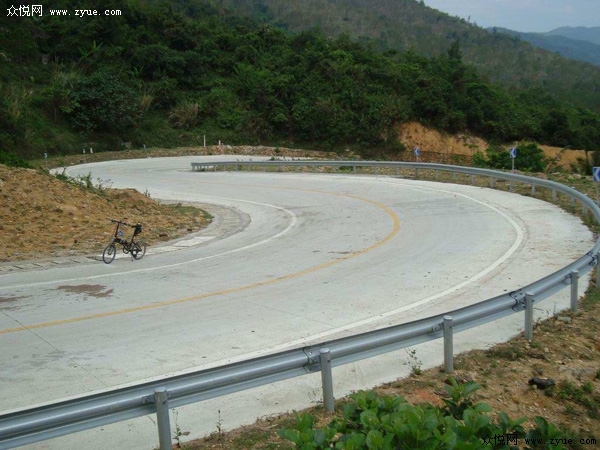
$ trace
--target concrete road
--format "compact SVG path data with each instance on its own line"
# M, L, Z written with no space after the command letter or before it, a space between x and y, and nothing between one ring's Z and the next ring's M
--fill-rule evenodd
M34 270L21 270L0 274L0 389L0 412L153 378L218 365L288 348L429 316L519 288L566 265L593 246L592 235L580 220L549 204L531 198L482 188L392 178L330 174L231 172L191 172L189 163L203 159L225 160L243 158L218 156L148 159L91 164L68 168L69 176L92 173L92 179L112 180L113 187L133 187L158 199L225 205L240 220L237 233L199 238L175 252L151 248L142 260L118 259L108 266L100 262ZM179 409L172 418L192 438L216 430L216 424L225 429L251 422L259 416L311 405L320 398L318 378L307 377ZM158 443L152 416L36 444L27 448L110 448L151 449ZM336 396L408 374L406 352L397 353L336 369L334 376ZM520 331L521 315L456 336L456 347L461 350L488 345ZM440 364L443 354L436 343L416 349L424 367ZM569 303L567 291L541 304L537 317L544 317ZM580 288L583 293L588 281L582 278Z

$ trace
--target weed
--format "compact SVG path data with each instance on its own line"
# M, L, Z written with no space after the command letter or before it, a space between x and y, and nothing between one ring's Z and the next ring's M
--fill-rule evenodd
M592 306L600 302L600 289L595 287L590 287L588 290L587 295L583 297L582 304L583 308L591 307Z
M184 102L172 108L169 114L169 120L173 125L174 127L186 129L193 128L197 123L199 119L199 115L200 107L198 103Z
M554 397L556 393L556 386L549 386L549 387L543 390L544 395L547 397Z
M219 441L221 441L223 436L222 424L222 420L220 410L219 408L218 413L218 419L216 423L217 433L217 437Z
M91 190L94 186L93 185L91 172L90 172L86 175L79 175L76 180L77 180L83 184L86 188L87 189Z
M415 349L405 349L409 359L408 358L408 363L407 363L411 369L411 371L412 375L419 376L422 372L422 361L418 359Z
M268 431L260 429L255 430L251 429L243 431L239 437L235 438L234 442L238 448L248 448L258 443L264 442L270 439L271 433Z
M600 415L600 396L596 395L591 395L594 389L593 384L589 382L584 384L581 388L572 383L567 381L562 381L558 387L558 397L565 400L569 400L585 408L587 413L590 418L598 418Z
M173 437L172 437L176 444L175 444L177 448L182 448L181 442L181 438L182 436L186 436L190 434L190 432L188 431L182 432L177 420L178 418L178 411L173 409L175 428L175 432L173 433Z
M507 344L503 344L497 345L487 350L487 355L492 358L498 358L513 361L520 359L524 356L524 351L517 345L519 344L509 343Z
M72 177L66 174L66 166L61 173L56 172L54 175L55 178L66 183L73 185L80 186L88 190L96 193L103 194L105 190L112 186L112 180L105 180L98 178L96 180L97 184L94 185L91 172L86 175L79 175L76 177Z
M103 191L112 187L112 182L110 179L106 180L100 179L102 178L97 178L97 183L96 187L101 191Z

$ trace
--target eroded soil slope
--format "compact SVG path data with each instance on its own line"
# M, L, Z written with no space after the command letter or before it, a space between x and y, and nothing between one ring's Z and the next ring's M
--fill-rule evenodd
M141 236L150 245L165 240L176 238L190 232L198 231L211 221L200 209L175 205L162 204L137 191L94 187L90 188L71 182L62 181L41 170L14 168L0 165L0 241L2 245L0 252L0 262L30 260L50 257L84 255L102 251L114 229L108 219L123 219L133 223L140 222L145 227Z

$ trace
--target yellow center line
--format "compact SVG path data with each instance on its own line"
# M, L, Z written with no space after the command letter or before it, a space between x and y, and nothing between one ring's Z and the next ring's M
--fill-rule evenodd
M259 287L268 286L283 281L292 279L321 270L342 262L367 253L389 242L398 232L400 228L400 221L397 215L390 209L381 203L371 200L352 195L327 192L305 189L295 189L313 192L324 193L332 195L344 196L372 204L381 209L390 216L394 224L392 231L384 238L369 247L354 253L290 274L269 280L242 286L199 295L130 308L89 315L60 320L52 321L0 330L0 335L29 330L41 329L59 325L69 324L102 318L122 315L190 302L217 296L240 292Z

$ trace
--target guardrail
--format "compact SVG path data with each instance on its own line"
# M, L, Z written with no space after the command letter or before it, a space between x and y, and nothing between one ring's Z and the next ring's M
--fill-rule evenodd
M451 374L453 370L453 334L525 310L525 337L531 341L533 332L533 305L571 285L571 310L576 311L578 278L598 265L600 239L586 254L562 269L523 288L465 307L416 321L227 365L76 398L0 415L0 449L8 449L149 414L156 414L160 449L171 449L172 442L168 409L315 372L321 372L324 403L327 410L334 410L332 367L338 366L439 338L444 338L444 369ZM417 176L420 169L489 177L491 188L499 178L514 182L530 184L534 194L536 186L552 190L554 198L560 192L581 203L600 223L600 210L594 201L574 189L552 181L490 170L437 164L357 161L237 161L228 162L192 163L192 170L207 170L239 166L351 167L355 173L357 167L414 169Z

